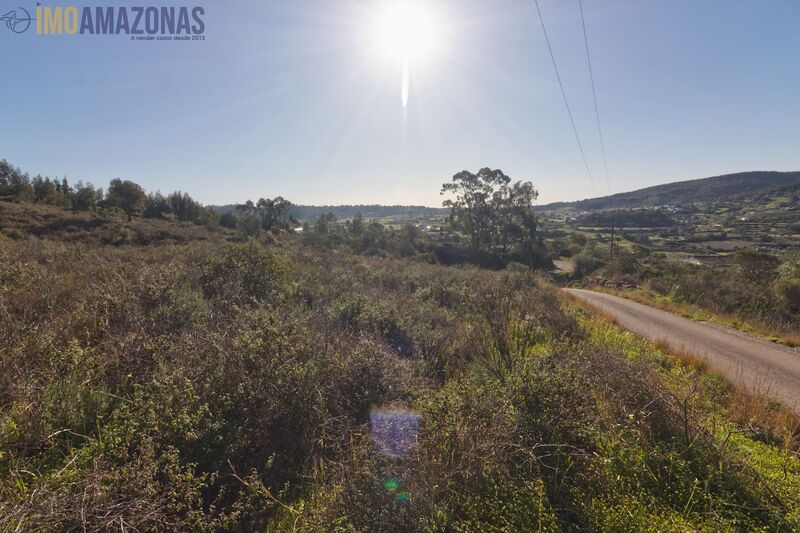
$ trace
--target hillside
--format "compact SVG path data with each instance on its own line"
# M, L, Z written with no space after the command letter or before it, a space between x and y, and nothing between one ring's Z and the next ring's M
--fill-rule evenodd
M800 171L785 172L769 171L750 171L664 184L613 195L570 202L556 202L534 207L534 211L545 212L560 209L593 210L620 208L650 207L665 205L689 205L753 195L761 195L779 192L783 189L791 190L800 189ZM425 218L447 217L449 209L421 206L377 205L326 205L322 206L302 205L293 205L289 213L300 222L313 222L323 215L331 212L339 219L350 219L358 213L369 219L377 219L389 222L400 222ZM236 205L211 206L220 214L233 211Z
M300 205L293 205L290 209L290 215L301 222L313 222L323 215L331 213L338 219L351 219L359 213L368 220L375 219L385 219L389 221L405 221L423 218L428 219L436 217L444 217L448 215L449 209L420 206L412 206L394 205L388 206L373 204L375 205L326 205L322 206ZM220 215L235 210L235 205L212 206Z
M136 218L128 222L122 217L107 214L71 211L52 206L26 203L15 203L0 201L0 234L12 239L18 239L32 236L37 238L65 242L78 242L105 245L120 245L177 244L192 241L202 241L218 239L227 232L223 228L211 228L189 222L161 219Z
M691 180L669 183L602 197L571 202L557 202L536 207L536 211L549 211L565 208L571 208L579 210L591 210L617 208L650 207L662 205L688 205L731 198L745 194L760 194L786 188L800 187L800 171L788 172L760 171L751 171Z

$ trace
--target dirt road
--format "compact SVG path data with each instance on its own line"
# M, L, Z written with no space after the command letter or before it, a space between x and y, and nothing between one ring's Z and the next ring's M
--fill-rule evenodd
M570 273L574 271L574 263L569 261L561 260L552 260L556 270L555 271L559 273Z
M780 401L796 412L800 414L800 352L744 333L724 326L691 320L616 296L580 289L566 289L571 295L592 305L614 317L620 326L653 341L665 341L672 349L693 354L705 360L709 367L719 372L732 382Z

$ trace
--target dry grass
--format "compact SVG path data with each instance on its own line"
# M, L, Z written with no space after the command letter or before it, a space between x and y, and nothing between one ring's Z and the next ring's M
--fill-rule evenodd
M726 384L728 417L733 422L749 431L768 434L784 449L796 450L800 444L800 417L782 404L770 398L767 389L762 386L751 387L740 383L732 382L711 369L702 355L688 351L675 349L665 340L661 339L653 343L656 348L672 361L694 371L716 376Z
M781 404L771 399L761 391L748 388L741 385L732 385L729 390L729 397L728 408L730 419L747 430L769 434L785 450L798 450L800 446L800 416L786 408Z
M800 347L800 335L790 334L780 336L780 342L785 345L791 347Z
M698 372L705 372L710 373L711 371L705 359L701 355L681 349L677 349L670 345L666 339L657 339L653 344L661 352L675 362L680 365Z

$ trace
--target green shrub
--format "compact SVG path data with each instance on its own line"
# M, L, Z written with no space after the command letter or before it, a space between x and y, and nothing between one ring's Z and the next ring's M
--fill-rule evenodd
M251 240L246 243L230 245L217 257L213 258L206 267L202 279L202 285L205 292L209 297L239 303L268 300L287 290L288 286L289 265L286 260L271 252L256 241Z
M778 269L778 275L774 283L774 289L784 307L791 312L800 313L800 256L793 256L786 260Z
M601 264L600 261L593 256L582 253L573 257L573 259L575 266L572 277L580 279L592 273L599 268Z
M17 228L2 228L0 231L0 235L4 236L13 240L18 240L22 239L26 236L24 232Z
M637 274L639 267L637 258L632 254L618 254L609 263L604 266L602 271L604 275L612 278L629 277Z
M209 306L201 291L192 287L184 282L175 287L171 287L163 296L162 300L153 311L152 316L157 327L166 332L174 333L180 329L201 323L208 317Z

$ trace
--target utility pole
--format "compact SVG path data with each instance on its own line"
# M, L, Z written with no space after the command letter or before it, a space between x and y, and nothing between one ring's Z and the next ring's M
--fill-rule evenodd
M614 255L614 241L615 223L616 209L612 214L611 236L610 251L611 258L613 259Z

